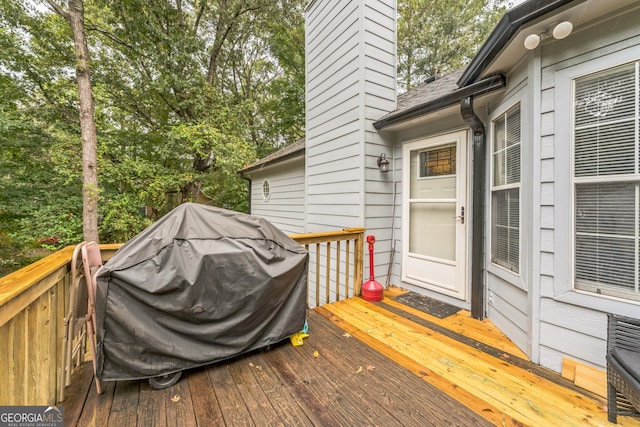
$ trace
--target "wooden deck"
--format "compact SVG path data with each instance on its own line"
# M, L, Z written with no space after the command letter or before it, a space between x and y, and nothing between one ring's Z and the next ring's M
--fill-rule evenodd
M326 426L379 425L434 426L529 425L534 426L607 425L605 400L585 393L558 375L528 362L525 356L487 321L476 321L463 311L440 320L386 298L380 303L370 303L356 297L322 307L308 312L309 335L302 347L293 347L287 342L265 352L258 352L203 368L187 371L178 384L165 390L152 390L146 381L123 381L106 383L106 392L96 397L89 369L84 369L73 381L65 403L65 425L131 426L302 425ZM640 426L640 422L626 417L619 417L619 426Z

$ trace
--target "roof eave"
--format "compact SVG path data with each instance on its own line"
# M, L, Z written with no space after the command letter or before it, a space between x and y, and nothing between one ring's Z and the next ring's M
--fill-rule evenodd
M380 130L386 127L418 117L446 108L459 103L461 99L471 96L478 96L504 88L506 84L506 78L502 75L495 75L461 88L455 90L441 97L413 107L375 122L373 124L376 129Z
M521 27L526 24L544 15L570 3L584 1L586 0L529 0L507 11L498 23L486 41L482 46L472 61L463 73L457 83L459 87L463 87L477 80L485 69L490 65Z
M285 155L275 158L271 160L252 165L243 169L237 172L242 175L247 173L262 169L269 166L280 163L299 157L305 153L306 146L302 146L302 147Z

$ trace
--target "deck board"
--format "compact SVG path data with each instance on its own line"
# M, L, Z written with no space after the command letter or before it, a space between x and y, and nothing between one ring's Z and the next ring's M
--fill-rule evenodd
M116 383L111 410L109 416L108 423L112 425L117 425L128 426L137 424L137 409L139 402L140 383L137 381L121 381Z
M239 426L407 425L479 425L607 425L604 400L567 386L567 382L554 373L546 375L523 357L521 352L487 321L476 321L463 312L444 319L438 319L385 298L381 303L369 303L357 297L308 311L309 336L301 347L294 347L287 341L267 351L260 351L201 368L185 371L184 376L176 385L164 390L152 390L146 381L104 382L105 393L97 397L94 387L73 383L75 390L65 402L65 414L75 414L73 419L65 417L65 425L128 426ZM619 426L640 426L640 422L627 417L619 417Z
M230 374L227 363L222 363L207 369L212 384L215 390L218 403L222 412L225 425L250 426L251 415L234 381L234 379Z
M517 357L524 358L528 357L521 350L494 326L488 320L469 322L470 318L470 311L463 310L441 319L418 310L404 305L389 298L384 298L382 304L396 308L410 315L423 319L428 322L438 325L451 331L465 336L478 342L501 350Z
M325 306L316 309L316 310L348 333L364 342L369 346L397 363L415 375L432 385L442 393L453 397L462 405L472 409L492 424L504 426L519 424L514 420L509 418L497 408L478 398L463 388L440 375L437 374L428 367L416 361L399 350L395 349L391 346L378 340L371 338L368 332L363 331L345 321L328 310Z
M367 346L364 342L345 334L323 317L310 316L310 333L319 330L319 336L306 351L311 352L316 345L321 358L327 360L326 370L330 371L330 367L338 367L338 375L342 378L353 378L353 384L346 389L369 404L365 407L370 411L383 408L388 414L376 415L375 419L381 419L380 425L421 425L427 418L434 425L445 425L455 419L461 425L489 425L457 401L450 398L403 367L380 353ZM343 365L341 360L351 360L351 364ZM341 345L335 346L336 338L341 341Z
M284 425L284 423L273 406L268 397L251 371L256 368L250 362L245 360L246 363L232 363L228 365L229 373L233 378L236 386L245 403L253 421L258 425L279 426Z
M198 426L193 409L193 404L191 396L191 392L188 381L179 381L175 386L162 390L165 394L164 399L166 403L166 426L193 427Z
M256 380L271 403L274 409L279 415L285 425L294 425L307 426L320 425L320 420L314 416L311 411L306 411L301 405L301 401L292 393L293 391L284 384L268 362L262 353L256 353L245 358L248 365L252 368L252 372Z
M217 397L212 385L206 368L192 371L187 374L187 379L192 400L194 415L196 419L197 425L201 426L212 425L224 425L221 411L217 401ZM180 382L184 382L183 378Z
M516 419L528 425L575 425L575 419L588 419L595 413L602 417L606 416L601 407L596 401L587 402L580 396L556 384L520 368L396 315L363 300L354 299L326 306L328 310L369 334L374 338L402 352L422 365L427 366L438 375L448 379L478 398L496 407L510 418Z

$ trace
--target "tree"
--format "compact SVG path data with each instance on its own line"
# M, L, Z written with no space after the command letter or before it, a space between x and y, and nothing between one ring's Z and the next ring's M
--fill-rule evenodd
M72 67L77 64L70 21L71 14L76 12L84 26L91 57L90 77L96 138L100 140L96 160L100 170L98 229L101 242L125 242L178 202L208 197L209 203L237 210L247 210L246 184L236 172L245 164L301 137L304 124L303 0L260 1L218 0L171 0L114 2L99 0L69 3L51 0L60 9L55 14L29 0L0 0L0 78L3 84L0 91L0 205L2 249L11 248L18 259L44 246L52 249L76 243L82 239L82 159L76 143L83 136L78 121L81 108L77 82ZM89 77L89 67L78 66L78 77Z
M68 9L52 0L46 0L49 5L62 17L69 23L72 33L75 47L76 63L76 76L78 88L79 114L82 144L82 168L83 232L84 240L98 242L98 196L97 161L97 137L94 119L94 105L90 74L90 59L84 24L84 0L68 0Z
M101 2L88 27L95 38L94 79L104 90L111 110L107 113L110 122L101 127L118 129L103 140L105 157L116 170L127 164L135 168L143 161L146 169L142 177L140 168L134 173L144 182L155 181L141 187L157 189L156 196L144 202L160 215L163 211L164 194L175 194L181 202L206 196L215 204L238 210L247 210L246 184L235 172L256 158L300 137L304 120L281 119L280 113L296 111L296 118L303 118L304 56L297 68L282 66L288 52L273 55L272 36L288 25L296 25L295 31L303 35L302 1L273 2L262 0L212 0L206 1L156 1L153 5L140 1L121 3ZM121 174L119 179L111 181L105 170L105 198L109 197L108 187L132 189L137 185ZM298 96L287 106L274 113L269 107L280 102L284 90L290 90ZM122 145L127 139L136 141L136 149L123 150ZM162 173L162 180L152 175L153 169ZM293 7L293 11L283 15L283 8ZM294 52L303 52L303 45L290 50ZM284 22L279 16L296 16ZM135 156L135 162L128 162L127 157Z
M77 181L66 182L66 177L59 174L57 168L51 168L56 162L55 157L65 151L63 144L57 143L46 123L46 114L38 115L35 109L19 108L20 104L27 94L10 79L0 75L0 97L3 101L0 107L0 180L0 276L35 261L48 252L47 248L57 248L60 241L78 241L82 235L74 231L81 227L81 211L74 207L81 203L80 185L75 185Z
M506 9L507 0L398 0L398 84L401 89L408 90L432 76L439 76L468 64Z
M89 227L98 229L102 242L124 242L176 204L186 200L205 200L214 205L242 211L247 209L246 183L235 173L244 165L304 136L304 32L303 11L306 0L135 0L114 2L107 0L45 0L52 9L33 8L34 0L0 0L0 153L0 238L3 247L16 247L17 251L36 246L59 247L80 241L82 212L92 212L79 198L99 203L99 215ZM406 90L428 76L448 72L468 62L497 19L503 1L477 0L400 0L398 6L398 83ZM90 162L91 152L78 153L77 140L95 148L95 160ZM94 130L78 124L78 115L83 123L93 117ZM97 178L85 177L88 186L82 183L85 168Z
M0 275L30 263L58 248L82 240L81 158L77 143L79 139L76 83L70 66L74 63L69 26L54 14L38 14L21 3L10 0L0 0L0 71L0 182Z

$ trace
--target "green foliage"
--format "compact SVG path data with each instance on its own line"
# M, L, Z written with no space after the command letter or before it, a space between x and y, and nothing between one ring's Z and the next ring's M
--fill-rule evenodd
M121 242L129 239L177 204L190 199L247 211L247 184L236 172L244 165L300 137L304 123L304 61L302 0L241 0L125 1L85 0L85 22L92 59L91 68L98 136L99 224L101 242ZM45 4L26 0L0 0L0 148L0 274L29 262L44 251L79 242L82 238L81 151L73 42L68 24Z
M2 243L0 253L0 269L2 274L32 262L53 250L77 242L81 235L81 190L78 170L80 166L78 149L71 142L77 138L77 119L75 82L68 66L73 51L64 22L52 15L39 15L28 9L34 4L0 0L0 48L4 52L0 59L0 184L0 239Z
M179 192L183 201L206 196L214 203L234 209L243 209L246 205L246 184L241 185L235 172L245 164L254 160L265 146L267 153L282 143L285 128L280 126L284 121L270 115L269 105L285 86L281 81L290 80L278 66L264 41L270 33L255 22L266 22L274 16L274 5L264 1L232 1L208 2L203 10L201 2L182 2L179 10L173 2L132 2L118 4L95 2L101 13L90 14L92 20L88 22L94 48L94 83L104 91L105 103L96 102L99 113L100 129L111 127L118 130L105 141L101 136L101 157L110 167L100 173L105 187L104 200L108 204L110 188L122 191L145 188L138 200L161 214L167 194ZM302 121L287 121L299 129ZM303 97L295 108L302 112ZM110 170L127 171L113 176Z
M407 90L421 83L431 76L439 76L468 64L506 10L507 0L398 0L398 83L401 88Z
M304 136L304 0L129 0L125 1L85 0L85 23L92 60L90 64L98 135L99 229L101 242L124 242L179 203L192 199L240 211L248 209L247 183L236 172L246 164ZM0 139L0 270L1 274L55 248L77 243L82 238L81 147L73 39L67 22L51 10L44 0L0 0ZM407 89L427 76L454 70L469 60L495 23L504 2L484 0L399 0L399 83Z
M107 206L101 210L104 214L101 223L101 236L105 241L118 242L125 242L135 236L143 229L151 225L152 221L149 217L144 216L140 211L140 201L132 194L125 193L123 194L114 194L107 204L103 198L102 202Z

